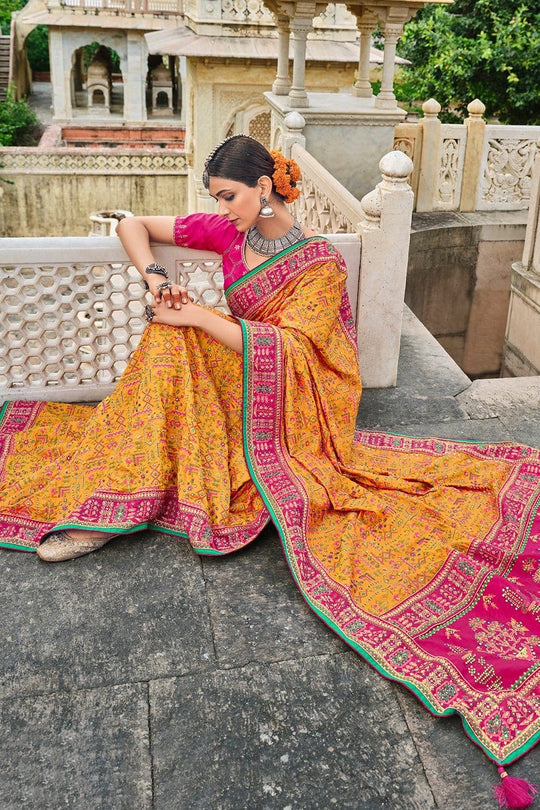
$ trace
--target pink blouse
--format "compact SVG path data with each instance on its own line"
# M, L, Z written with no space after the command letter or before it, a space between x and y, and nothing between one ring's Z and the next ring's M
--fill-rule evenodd
M222 255L224 282L225 289L243 275L250 271L243 260L243 245L245 234L237 231L236 227L225 218L217 214L201 213L176 217L174 225L174 241L176 245L195 249L213 251Z

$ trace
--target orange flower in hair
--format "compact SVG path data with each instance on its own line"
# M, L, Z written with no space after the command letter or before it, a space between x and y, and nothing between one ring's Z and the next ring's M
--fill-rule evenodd
M276 192L282 196L286 203L291 203L299 197L301 191L295 186L301 177L301 172L297 163L293 159L288 159L279 151L272 150L270 153L274 161L274 165L275 169L272 178Z

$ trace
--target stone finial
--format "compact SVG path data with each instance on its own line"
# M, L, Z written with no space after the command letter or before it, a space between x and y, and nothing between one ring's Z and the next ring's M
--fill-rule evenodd
M364 224L364 228L373 229L379 227L382 210L382 198L380 189L377 187L363 197L360 204L366 220Z
M284 117L283 122L289 130L301 132L305 126L306 122L303 116L297 111L293 110Z
M435 99L431 98L422 104L422 109L426 117L436 117L441 110L441 106Z
M481 118L487 107L477 98L468 104L467 109L471 118Z
M393 150L382 157L379 163L379 168L384 179L394 183L406 181L413 170L413 162L405 153L399 150Z

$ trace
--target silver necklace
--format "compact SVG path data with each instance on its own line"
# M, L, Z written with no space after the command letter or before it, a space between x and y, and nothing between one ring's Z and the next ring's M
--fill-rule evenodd
M255 224L250 227L246 236L246 241L249 246L255 253L265 256L272 256L295 244L303 239L304 235L298 220L295 219L291 228L283 235L276 239L266 239L260 232Z

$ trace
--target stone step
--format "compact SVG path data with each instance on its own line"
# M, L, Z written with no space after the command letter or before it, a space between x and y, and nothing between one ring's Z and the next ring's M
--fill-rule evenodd
M8 87L9 77L10 42L10 36L0 36L0 101L5 101L6 92Z

